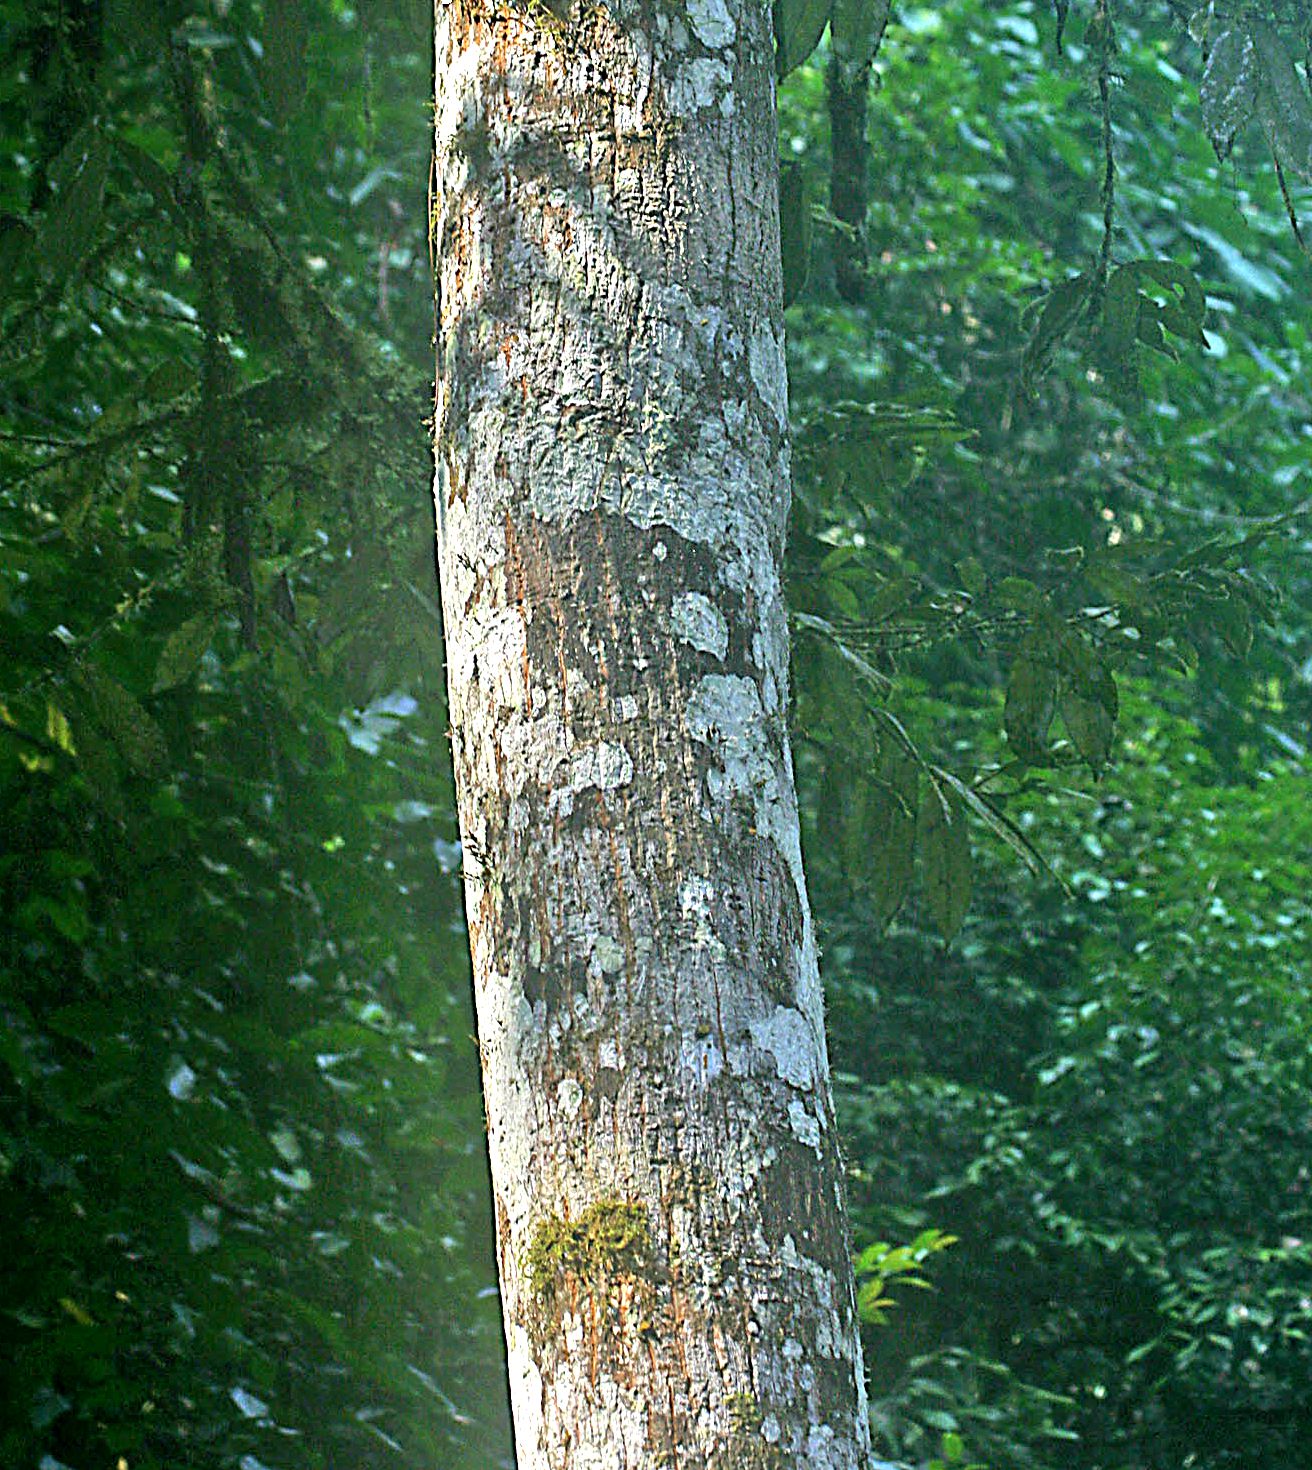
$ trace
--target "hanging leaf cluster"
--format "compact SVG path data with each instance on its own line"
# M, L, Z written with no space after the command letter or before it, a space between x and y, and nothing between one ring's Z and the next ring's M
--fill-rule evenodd
M948 409L934 405L911 405L880 401L865 402L841 401L808 414L795 429L795 453L805 478L839 500L850 494L862 501L908 484L935 454L971 437Z
M972 823L1002 843L1034 873L1052 873L1043 856L990 792L929 759L870 682L844 679L842 663L861 671L862 658L833 637L832 630L804 620L800 628L822 640L831 656L838 655L823 716L807 733L826 753L823 810L829 814L829 839L834 842L848 881L867 900L871 921L881 928L890 923L919 887L921 913L945 942L957 933L970 907L975 872L970 829Z
M890 0L775 0L773 15L776 44L776 67L780 79L809 59L819 44L826 27L830 28L834 57L847 79L860 75L875 58L889 18Z
M1205 347L1206 293L1200 281L1189 268L1173 261L1142 259L1112 268L1101 290L1098 270L1085 271L1060 283L1028 307L1022 318L1029 330L1022 357L1021 386L1030 392L1052 363L1059 349L1087 325L1091 362L1104 373L1114 388L1123 391L1137 388L1141 349L1147 349L1177 361L1176 340L1192 347Z
M1136 669L1194 671L1205 649L1243 658L1252 646L1255 623L1274 619L1278 598L1250 566L1264 542L1303 514L1297 511L1256 524L1244 537L1220 536L1182 553L1159 545L1115 542L1050 551L1055 574L1045 585L1018 575L990 578L972 558L957 564L957 586L935 590L917 575L872 578L860 548L849 543L825 551L799 589L820 611L797 610L792 619L800 637L815 642L829 661L822 711L804 733L825 752L825 809L844 873L866 896L873 923L888 925L919 883L923 913L942 938L952 938L968 912L973 884L972 824L997 839L1033 872L1056 878L1041 852L1006 810L1007 794L994 785L1002 777L1019 792L1031 771L1085 768L1097 778L1113 762L1120 705L1118 674ZM997 648L1008 661L1002 722L1010 759L968 778L931 760L889 707L904 659L918 650L966 639Z
M1301 25L1280 25L1281 8L1214 1L1193 13L1189 30L1204 50L1204 70L1200 86L1200 101L1209 138L1221 159L1229 155L1239 134L1253 121L1260 122L1278 172L1305 183L1312 179L1312 98L1296 61L1302 56L1308 17L1294 8Z

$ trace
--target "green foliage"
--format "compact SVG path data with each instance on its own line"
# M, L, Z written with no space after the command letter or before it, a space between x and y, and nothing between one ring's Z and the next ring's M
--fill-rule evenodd
M1297 65L1310 18L1296 6L1292 17L1282 16L1278 6L1265 15L1259 7L1214 1L1198 9L1190 20L1190 32L1202 45L1206 62L1199 90L1205 126L1219 157L1228 157L1241 131L1255 118L1260 121L1278 171L1306 179L1312 176L1312 100Z
M775 0L773 13L778 75L782 78L804 63L815 51L827 26L831 27L834 50L846 75L850 78L858 77L870 64L876 55L889 18L890 0Z
M932 1228L921 1232L907 1245L894 1246L882 1241L872 1243L857 1256L855 1266L858 1283L858 1310L864 1320L880 1326L887 1321L887 1310L896 1303L887 1293L892 1283L928 1289L931 1284L921 1272L930 1257L956 1243L956 1237Z
M503 1371L488 1238L485 1169L448 777L441 762L441 667L423 486L428 270L422 218L393 212L394 181L424 177L423 8L387 3L355 16L334 5L162 6L115 2L1 7L0 192L8 254L0 296L0 643L6 652L0 686L0 1187L8 1247L0 1274L0 1441L6 1463L167 1465L498 1464L508 1445L505 1409L485 1385Z
M1000 1467L1168 1470L1298 1463L1312 1417L1302 1309L1303 1035L1306 733L1312 714L1304 436L1296 394L1309 346L1290 299L1305 279L1277 179L1241 133L1221 172L1193 90L1204 71L1196 42L1161 9L1120 7L1111 99L1117 186L1111 260L1101 289L1102 165L1095 48L1071 18L1059 60L1031 5L904 9L880 47L869 129L878 142L870 214L871 300L865 312L843 303L818 266L828 251L819 225L808 287L790 311L790 373L800 420L789 598L795 612L797 757L809 878L822 939L858 1238L899 1242L933 1227L960 1238L935 1261L934 1292L909 1293L868 1338L877 1449L907 1463L949 1462L946 1435L968 1462ZM949 951L938 942L950 888L915 885L914 839L936 789L950 790L970 816L972 904ZM827 168L817 65L793 72L780 100L786 146L815 179ZM955 427L951 438L900 436L887 403ZM994 861L1005 852L1047 867L1032 884ZM874 444L845 400L887 427L887 450ZM1270 13L1287 40L1293 9ZM890 750L914 779L886 769Z
M875 59L889 18L890 0L833 0L830 22L833 51L846 78L850 80L860 77Z
M773 13L777 52L777 70L781 78L806 61L818 44L829 21L833 0L776 0Z

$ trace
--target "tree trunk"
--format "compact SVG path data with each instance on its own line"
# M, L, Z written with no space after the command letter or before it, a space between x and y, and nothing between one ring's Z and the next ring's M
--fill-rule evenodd
M787 716L787 631L779 571L790 494L770 10L763 0L437 1L434 241L439 271L436 503L452 726L494 1189L496 1227L519 1469L857 1470L870 1456L859 1340L814 937L802 870Z
M826 78L831 141L830 212L849 229L836 229L833 234L835 285L842 300L859 305L867 299L867 245L865 231L868 206L867 160L869 151L866 135L871 68L869 64L850 66L836 52L831 56Z

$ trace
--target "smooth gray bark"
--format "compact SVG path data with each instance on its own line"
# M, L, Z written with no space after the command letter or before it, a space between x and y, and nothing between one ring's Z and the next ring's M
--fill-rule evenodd
M610 4L437 0L435 242L439 279L436 502L452 725L518 1459L522 1470L669 1466L685 1470L856 1470L870 1459L862 1367L812 921L806 896L786 717L788 644L779 570L790 493L770 8L763 0L610 0Z

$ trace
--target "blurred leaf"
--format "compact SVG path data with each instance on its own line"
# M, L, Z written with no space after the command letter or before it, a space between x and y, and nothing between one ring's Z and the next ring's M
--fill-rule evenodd
M1118 708L1116 685L1110 671L1092 654L1081 659L1078 669L1068 673L1058 700L1059 712L1073 746L1095 772L1101 771L1109 756L1113 739Z
M1057 350L1072 334L1084 316L1092 285L1092 276L1079 274L1055 286L1025 313L1034 319L1022 358L1021 379L1024 386L1029 387L1048 370Z
M1258 69L1256 49L1251 36L1242 26L1234 25L1223 30L1207 45L1206 64L1199 90L1205 125L1216 152L1223 159L1229 155L1237 136L1255 113L1258 95Z
M776 72L781 79L808 59L818 44L829 18L832 0L775 0L773 15L776 44Z
M831 36L835 57L849 85L869 67L877 53L889 18L890 0L833 0Z
M92 660L80 660L74 668L74 681L87 700L90 712L131 767L140 774L160 774L169 759L167 741L161 729L136 698Z
M39 226L37 247L44 269L57 287L61 288L77 266L93 248L100 230L110 150L104 137L94 125L88 123L74 135L52 167L51 176L58 193Z
M198 614L187 620L170 634L162 649L157 663L153 688L156 693L172 688L181 683L192 674L214 638L221 621L221 615L217 610Z
M1289 48L1275 28L1254 9L1244 15L1253 48L1260 63L1258 107L1278 162L1304 180L1312 179L1312 101Z
M1058 678L1055 657L1046 653L1041 644L1032 641L1022 648L1013 662L1007 683L1004 716L1007 738L1020 757L1028 761L1040 761L1047 752L1049 730L1056 712Z
M968 809L982 821L990 832L1020 857L1031 872L1052 878L1065 890L1066 884L1050 865L1039 850L1017 825L986 795L971 788L951 773L939 767L931 767L934 778L952 789Z
M196 371L186 363L176 358L170 358L157 366L147 377L142 386L142 395L145 400L157 403L167 402L188 392L197 386L199 380Z
M926 907L933 924L944 941L950 941L959 929L969 908L972 884L972 861L964 806L955 792L931 773L929 791L920 804L918 842L922 868L922 882Z
M919 763L897 740L889 739L882 742L879 761L866 788L867 810L863 813L862 832L865 871L872 886L877 922L887 926L903 903L912 883L919 795Z

